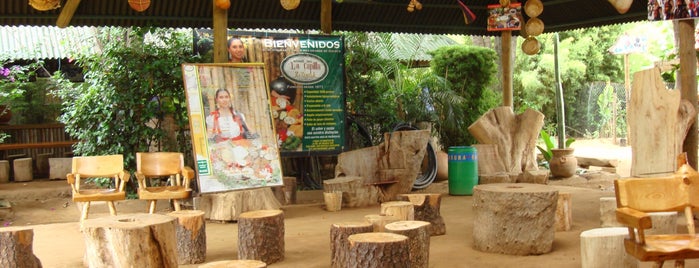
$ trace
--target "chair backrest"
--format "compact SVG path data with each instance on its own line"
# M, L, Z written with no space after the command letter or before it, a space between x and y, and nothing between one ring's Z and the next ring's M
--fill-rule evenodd
M139 152L136 155L137 172L142 174L148 177L167 176L181 173L184 167L184 158L182 153L176 152L153 152L149 153Z
M73 157L72 164L72 169L71 173L80 174L80 177L86 178L93 177L112 177L120 173L124 170L123 161L123 155L119 154L117 155L87 156Z

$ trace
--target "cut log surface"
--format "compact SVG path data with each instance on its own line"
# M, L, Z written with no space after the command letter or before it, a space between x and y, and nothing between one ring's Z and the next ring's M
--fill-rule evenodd
M323 189L327 192L342 192L342 206L350 208L353 207L360 207L380 204L378 203L382 195L380 190L377 186L367 185L364 184L364 178L357 176L348 176L344 177L337 177L333 179L323 181Z
M268 266L264 262L257 260L227 260L225 261L218 261L205 264L198 266L200 268L265 268Z
M486 252L517 255L543 254L551 251L555 232L555 217L558 192L555 188L545 185L520 183L514 184L505 183L501 184L494 184L478 185L474 187L473 200L474 223L473 232L473 245L475 249Z
M255 211L244 212L240 216L238 222L238 259L246 259L259 260L269 264L284 260L285 246L284 235L285 231L283 210L260 210Z
M413 204L414 212L414 219L418 221L425 221L430 223L429 229L430 231L430 235L444 235L446 232L445 224L440 212L441 202L441 194L431 193L426 194L402 194L397 197L399 201L408 201Z
M33 229L26 227L6 227L1 229L0 230L0 267L26 267L31 268L42 267L40 260L35 255L33 251Z
M344 267L347 262L347 257L346 255L349 251L348 237L351 235L361 233L369 233L373 232L373 225L368 222L344 222L340 223L331 224L330 235L331 257L331 268Z
M347 267L377 268L390 267L410 267L410 259L408 238L406 236L397 234L380 232L368 233L355 234L348 237L349 245L349 250L347 262Z
M177 218L176 225L176 233L178 257L178 262L180 265L185 264L194 264L203 263L206 258L206 238L204 212L199 210L180 210L168 213L168 215Z
M624 246L624 240L628 235L628 229L625 227L608 227L606 228L598 228L584 231L580 235L581 262L583 268L610 267L638 267L638 261L626 253Z
M413 203L406 201L390 201L388 202L381 203L380 212L381 215L385 215L394 216L400 220L414 220L414 212Z
M274 195L270 187L263 187L254 189L219 193L205 194L201 196L200 203L201 210L205 212L205 218L210 220L227 221L236 221L241 213L248 211L261 210L275 210L281 208L281 205Z
M85 241L86 254L85 259L89 267L177 267L177 251L175 239L175 224L176 218L167 215L138 213L140 214L126 214L86 220L82 224L81 230Z
M387 232L408 236L409 244L411 268L425 268L429 267L430 233L429 229L430 223L423 221L398 221L386 225L385 228Z
M385 225L400 220L398 217L389 215L369 214L370 215L365 215L365 220L373 225L373 232L384 232L385 230Z

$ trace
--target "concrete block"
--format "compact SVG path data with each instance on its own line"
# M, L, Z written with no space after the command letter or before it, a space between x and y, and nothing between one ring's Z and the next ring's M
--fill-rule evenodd
M72 166L72 158L68 157L68 158L48 158L49 164L49 179L66 179L66 175L71 172Z
M18 182L22 182L29 181L33 180L33 164L32 158L20 158L13 161L14 177L14 181Z

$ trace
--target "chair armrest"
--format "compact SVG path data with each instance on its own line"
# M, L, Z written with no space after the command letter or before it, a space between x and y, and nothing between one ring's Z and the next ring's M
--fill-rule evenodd
M145 189L146 185L145 179L145 175L137 171L133 173L136 178L138 183L139 188L141 189Z
M652 222L650 216L646 213L633 209L626 207L621 208L616 208L616 215L617 221L626 226L631 227L638 229L648 229L652 227Z
M185 179L190 179L190 180L194 178L195 174L194 170L190 167L186 166L184 166L182 171L182 175L183 175Z
M116 186L117 191L121 192L125 190L125 185L130 179L131 173L126 170L122 170L122 172L117 176L121 181L116 183L118 184Z
M67 182L70 184L73 191L73 192L77 192L78 191L75 184L76 183L75 174L71 173L66 174Z

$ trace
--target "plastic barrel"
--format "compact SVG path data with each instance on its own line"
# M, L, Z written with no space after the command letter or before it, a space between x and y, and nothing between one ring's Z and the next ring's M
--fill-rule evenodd
M450 195L473 195L473 187L478 184L478 168L477 151L475 147L471 146L453 146L448 149L448 186Z

